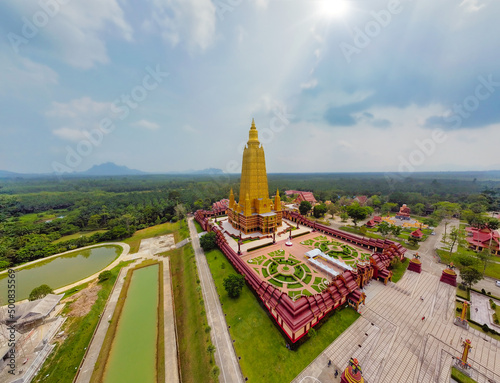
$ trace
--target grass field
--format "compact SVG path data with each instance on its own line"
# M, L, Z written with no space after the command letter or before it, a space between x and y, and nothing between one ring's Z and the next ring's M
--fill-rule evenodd
M409 265L409 259L405 257L402 262L397 264L397 266L392 268L393 275L392 280L395 283L399 281L403 276L407 269Z
M53 243L55 244L61 242L69 240L76 239L82 236L88 237L96 233L102 233L107 231L105 230L94 230L96 231L83 232L79 232L72 234L64 236L52 242Z
M223 279L230 274L235 274L236 272L225 256L218 250L213 250L206 254L217 288L219 292L223 310L226 315L227 324L231 326L230 330L237 356L241 357L240 364L243 374L250 382L269 383L276 383L289 382L298 374L359 317L358 313L352 309L348 308L337 311L317 330L317 334L314 338L307 341L296 351L290 351L285 347L286 341L270 318L267 313L260 305L258 300L246 285L238 299L230 299L223 287Z
M129 263L122 262L111 270L112 277L101 283L102 288L98 293L98 298L87 315L83 317L69 317L66 321L62 328L68 336L62 344L57 344L54 350L49 356L32 382L56 383L72 381L91 339L92 335L99 320L99 316L102 312L120 269Z
M153 226L148 228L136 231L132 237L123 240L123 242L130 245L130 253L132 254L138 252L141 240L158 236L174 233L176 242L182 240L180 234L178 234L179 226L180 226L178 222L174 223L166 223L158 225Z
M457 382L460 383L477 383L477 381L471 378L464 374L456 368L454 367L452 367L451 377Z
M193 222L196 228L197 233L200 233L204 231L200 224L197 222L199 221L193 220Z
M461 256L465 255L474 257L475 253L473 250L466 249L460 246L457 251L450 256L449 251L440 250L436 250L439 256L443 262L449 264L452 260L455 265L459 265L458 258ZM486 268L485 275L492 278L500 279L500 263L490 262ZM491 257L492 261L500 262L500 257ZM480 264L477 269L482 272L483 268Z
M420 246L418 244L415 246L405 242L402 238L385 237L381 235L373 233L369 231L363 234L360 232L359 228L345 226L341 226L340 228L341 230L355 234L359 236L362 236L370 238L379 239L386 239L386 238L399 243L401 244L408 249L413 250L418 250Z
M207 350L208 345L211 344L210 335L207 331L207 322L197 270L193 248L190 243L182 248L173 250L164 254L170 257L175 310L178 335L178 350L180 359L182 383L214 382L219 380L210 378L210 371L213 363Z

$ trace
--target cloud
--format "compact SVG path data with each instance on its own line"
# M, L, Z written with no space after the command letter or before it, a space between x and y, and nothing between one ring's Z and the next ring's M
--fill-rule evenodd
M158 130L160 127L161 126L156 123L143 119L134 123L133 126L135 126L143 129L152 130Z
M85 136L84 132L78 129L75 129L67 127L60 127L62 128L54 129L52 132L54 135L64 140L72 141L76 142L81 140L85 138Z
M153 5L152 18L160 28L160 32L163 39L173 46L176 46L181 43L186 43L187 48L190 52L207 50L213 43L215 35L216 25L216 9L214 4L209 0L153 0Z
M197 133L201 132L197 129L188 124L187 124L183 126L182 129L183 130L189 133Z
M329 125L334 126L352 126L356 124L356 121L350 113L342 112L344 111L334 108L330 108L324 113L324 118Z
M109 61L107 51L105 35L115 32L118 37L131 42L133 30L125 20L124 13L117 0L88 0L84 2L73 1L62 4L56 1L49 3L53 6L46 6L42 8L39 4L50 2L35 2L22 0L14 2L15 11L20 19L24 17L28 20L33 20L34 16L43 13L48 19L47 23L39 28L37 34L33 36L27 45L23 45L19 48L21 52L32 47L41 48L62 59L73 67L88 69L98 63L104 64ZM20 23L18 33L20 34L22 23ZM50 12L44 10L51 8Z
M111 110L112 104L105 102L97 102L88 97L72 100L66 103L53 102L51 107L45 114L49 121L49 125L53 126L52 133L56 136L64 140L75 141L84 137L84 132L98 127L102 118L107 117L112 117L113 115Z
M302 89L312 89L316 87L318 83L317 79L313 79L305 83L301 83L301 85L300 85Z
M484 2L483 4L479 4L479 0L463 0L461 4L460 3L460 7L464 7L468 12L476 12L483 8L485 6Z
M0 66L2 69L0 72L0 95L9 95L9 97L17 93L19 93L26 97L27 88L32 92L34 88L46 88L52 85L57 85L59 82L59 74L49 67L20 56L10 56L0 53ZM9 49L0 43L0 52L5 52L4 49Z

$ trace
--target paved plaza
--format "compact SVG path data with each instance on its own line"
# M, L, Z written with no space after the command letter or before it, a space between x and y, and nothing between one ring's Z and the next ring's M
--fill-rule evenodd
M422 383L433 382L449 382L450 370L454 357L460 357L462 352L461 343L463 339L471 339L473 348L470 353L469 362L473 366L472 376L480 383L500 382L500 342L473 329L467 331L454 325L453 321L455 314L455 288L440 282L438 277L426 272L419 274L408 271L397 284L391 283L387 286L373 280L366 289L367 297L367 305L361 308L361 317L346 331L337 338L324 352L293 380L293 383L313 383L339 382L340 378L334 379L335 368L340 372L347 366L349 358L354 357L359 360L366 383L383 383L406 382ZM332 361L332 367L327 366L328 360Z
M292 246L286 246L284 239L264 248L244 253L241 257L261 279L272 284L295 299L305 295L313 295L324 290L333 278L332 272L340 275L348 267L352 266L363 257L370 257L370 251L350 243L317 232L313 232L292 239ZM333 251L330 255L316 257L311 261L306 253L321 246L327 252ZM345 246L350 254L343 253L341 246Z

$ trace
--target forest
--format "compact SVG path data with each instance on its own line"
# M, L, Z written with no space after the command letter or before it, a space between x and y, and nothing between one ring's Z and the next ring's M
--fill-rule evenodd
M162 175L80 178L75 177L60 179L55 177L0 179L0 270L64 251L100 242L127 238L137 230L169 221L175 221L198 209L210 209L212 203L228 197L230 189L238 196L239 184L239 175ZM283 200L286 202L285 189L312 191L318 201L331 201L337 207L349 205L355 195L365 195L369 197L369 204L375 212L397 211L404 202L417 214L438 219L440 214L460 215L473 222L486 212L500 211L500 177L479 175L475 173L449 173L417 173L409 177L379 173L295 174L268 174L268 182L271 195L278 189Z

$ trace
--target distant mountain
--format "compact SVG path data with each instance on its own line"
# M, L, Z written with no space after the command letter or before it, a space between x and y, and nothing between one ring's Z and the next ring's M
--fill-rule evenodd
M225 173L220 169L216 168L209 168L202 170L198 170L189 172L189 174L205 174L209 175L216 174L221 174Z
M111 162L107 162L102 164L93 166L88 170L76 173L75 175L82 176L112 176L135 175L144 175L149 173L134 169L131 169L126 166L117 165Z
M10 172L8 171L0 170L0 178L10 178L14 177L23 176L23 174L19 173Z

